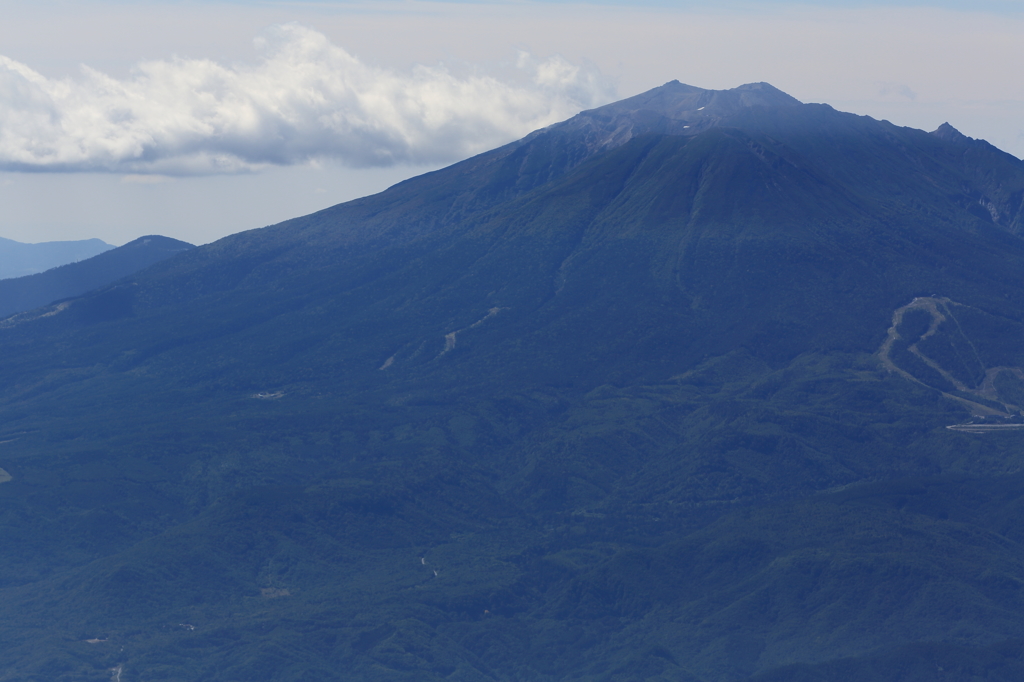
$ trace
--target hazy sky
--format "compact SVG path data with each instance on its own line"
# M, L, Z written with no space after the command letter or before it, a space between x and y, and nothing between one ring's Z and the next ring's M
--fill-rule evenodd
M634 2L594 1L420 2L126 1L0 2L0 236L31 242L98 237L116 245L153 232L202 244L237 231L269 224L380 190L395 182L488 149L578 112L673 80L716 90L764 80L798 98L931 131L946 120L967 135L983 138L1021 158L1024 148L1024 0L917 2Z

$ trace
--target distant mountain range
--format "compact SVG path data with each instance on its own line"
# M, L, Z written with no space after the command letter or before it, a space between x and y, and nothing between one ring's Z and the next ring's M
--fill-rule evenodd
M175 239L154 235L139 238L120 247L105 250L98 255L27 276L0 280L0 319L22 312L31 310L59 300L79 296L93 290L110 284L124 277L171 256L194 247L190 244Z
M48 242L31 244L0 238L0 280L8 278L25 276L41 272L55 267L89 258L114 247L98 239Z
M359 200L176 254L133 275L0 322L0 680L69 679L493 681L1024 680L1024 168L1024 162L944 125L930 133L798 101L763 82L715 92L673 82L639 96L587 112L497 149Z

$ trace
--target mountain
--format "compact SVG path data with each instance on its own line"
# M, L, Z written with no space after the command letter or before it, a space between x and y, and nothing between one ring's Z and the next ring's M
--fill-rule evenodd
M139 238L120 247L111 249L87 259L64 265L40 273L0 281L0 319L22 312L29 311L59 300L78 296L111 283L182 251L193 248L192 244L161 236L153 235Z
M1018 679L1024 665L1024 477L1024 344L1024 162L945 126L929 133L797 101L764 83L711 92L673 82L637 97L581 114L511 144L353 202L179 253L117 283L4 322L0 330L0 547L1 680L53 679L354 680L823 680Z
M22 243L0 237L0 279L26 276L47 270L58 266L92 257L114 247L98 239L50 242L31 244Z

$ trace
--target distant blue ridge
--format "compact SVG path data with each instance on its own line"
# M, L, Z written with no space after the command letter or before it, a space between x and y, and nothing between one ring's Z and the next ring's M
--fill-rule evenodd
M30 275L0 280L0 319L47 305L60 300L79 296L93 290L106 286L180 252L195 248L191 244L167 237L152 235L139 238L120 247L114 248L97 239L86 242L56 242L56 244L80 244L93 242L104 247L99 254ZM40 245L19 245L24 246L44 246Z
M45 271L49 269L89 258L115 248L99 239L92 239L72 241L58 241L38 243L23 243L0 237L0 279L25 276Z

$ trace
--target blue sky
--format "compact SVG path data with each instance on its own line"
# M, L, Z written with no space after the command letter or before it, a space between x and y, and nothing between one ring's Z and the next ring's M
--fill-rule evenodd
M28 2L0 0L0 202L0 236L26 241L98 237L119 244L145 233L161 233L199 243L302 214L384 188L400 180L505 142L576 112L677 79L700 87L727 88L753 81L768 81L798 98L929 130L947 120L965 133L1024 157L1024 80L1017 77L1024 62L1024 1L938 2L631 2L511 2L341 1L305 2L54 0Z

